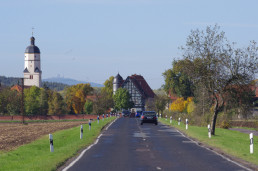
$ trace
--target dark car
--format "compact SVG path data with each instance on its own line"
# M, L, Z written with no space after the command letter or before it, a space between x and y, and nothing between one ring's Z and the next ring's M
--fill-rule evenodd
M140 118L141 122L141 125L143 125L143 123L154 123L156 126L158 123L156 115L156 112L154 111L144 111L141 116Z
M130 111L126 110L123 110L122 112L122 116L125 117L129 117L130 115Z

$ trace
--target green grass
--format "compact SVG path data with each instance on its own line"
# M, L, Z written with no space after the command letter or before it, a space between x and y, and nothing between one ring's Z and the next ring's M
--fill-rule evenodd
M208 145L219 149L225 152L226 154L237 157L252 163L258 165L258 136L254 136L254 153L250 155L250 143L249 134L245 134L237 131L229 130L220 128L216 128L215 132L215 136L212 136L210 140L208 137L208 131L207 127L188 126L188 130L185 129L185 124L181 122L180 126L178 126L178 122L174 120L173 119L172 126L174 127L182 132L183 132L188 136L197 139L198 141ZM164 124L171 125L169 120L170 119L166 120L162 118L158 120Z
M49 138L48 134L39 139L29 144L21 146L15 150L8 152L0 152L0 170L6 171L11 170L24 170L28 171L33 170L41 171L56 170L60 166L68 159L76 155L78 151L93 143L96 138L100 133L102 128L110 122L116 118L112 117L104 120L104 121L100 120L100 123L92 122L91 132L87 123L83 125L84 128L83 139L80 139L80 126L75 127L70 129L59 131L53 133L54 152L50 152Z

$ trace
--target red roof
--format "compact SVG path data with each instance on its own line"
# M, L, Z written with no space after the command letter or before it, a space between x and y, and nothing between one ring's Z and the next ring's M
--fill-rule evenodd
M135 86L144 92L144 95L148 98L154 98L155 94L150 87L146 81L143 77L144 76L133 74L135 75L129 76L131 80L135 83Z
M22 87L18 85L13 85L15 86L11 87L11 90L15 90L19 92L23 91L22 90Z
M15 86L11 87L11 90L15 90L19 92L23 91L22 90L22 87L19 85L13 85ZM24 86L25 89L32 87L30 86Z

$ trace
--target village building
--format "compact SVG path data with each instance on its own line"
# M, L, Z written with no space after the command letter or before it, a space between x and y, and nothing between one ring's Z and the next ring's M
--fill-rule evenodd
M143 76L134 74L135 75L128 76L124 81L123 78L119 75L121 74L117 74L113 81L113 93L115 94L119 87L120 88L121 87L127 89L131 97L131 99L130 99L133 103L134 105L132 109L130 110L135 111L144 111L145 109L145 105L148 100L154 100L155 95L154 93L146 81Z

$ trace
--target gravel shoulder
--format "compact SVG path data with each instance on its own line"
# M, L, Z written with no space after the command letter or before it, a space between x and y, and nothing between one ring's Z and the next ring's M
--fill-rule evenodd
M258 131L245 129L237 128L230 128L230 130L234 130L237 131L248 134L253 133L253 135L258 136Z

